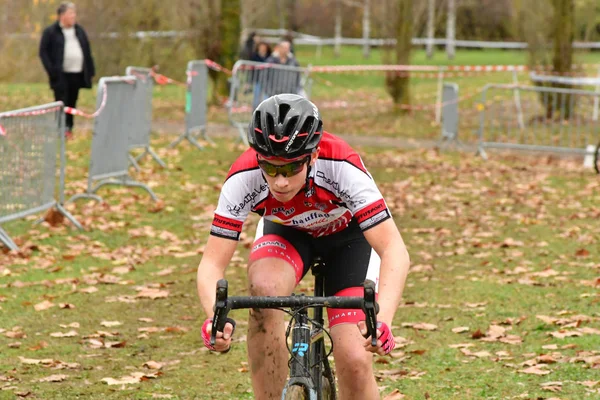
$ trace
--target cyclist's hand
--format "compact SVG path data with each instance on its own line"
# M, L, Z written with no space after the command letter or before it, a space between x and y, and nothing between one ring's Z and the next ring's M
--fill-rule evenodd
M358 322L358 327L362 336L366 338L364 344L365 350L382 355L386 355L390 353L395 347L395 342L394 337L391 330L388 325L384 322L379 321L377 324L377 335L378 339L376 347L371 346L371 338L368 334L367 327L365 321Z
M210 342L212 327L212 319L209 318L204 321L201 331L203 340L206 347L210 350L220 352L225 352L229 351L231 344L233 334L235 330L235 322L232 318L228 318L224 328L223 332L218 331L216 335L216 341L214 346L211 346Z

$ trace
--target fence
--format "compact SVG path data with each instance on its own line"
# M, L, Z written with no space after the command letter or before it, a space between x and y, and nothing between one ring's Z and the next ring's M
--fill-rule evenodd
M203 146L197 142L194 133L200 131L205 140L211 141L206 134L207 114L208 72L206 60L188 61L186 73L187 77L187 85L185 109L185 131L173 142L168 147L174 147L185 139L202 151Z
M441 140L445 142L450 141L458 142L459 111L459 88L457 84L453 83L444 83L442 93L442 102L441 113L442 131Z
M97 101L98 109L103 109L94 120L94 124L87 189L85 193L75 195L67 201L71 202L81 198L91 198L102 202L102 197L95 194L100 187L110 184L138 187L145 189L153 199L157 200L156 196L148 186L134 180L128 175L129 159L129 133L132 129L133 120L129 112L136 88L138 83L135 76L101 78L98 85ZM95 186L94 181L98 181Z
M22 218L55 207L78 228L83 229L78 221L62 206L64 199L65 165L64 108L62 102L57 102L8 112L0 113L0 223ZM12 250L18 250L18 247L6 232L0 227L0 241ZM57 150L60 159L57 163ZM57 172L59 176L57 187Z
M285 93L294 93L310 98L310 93L312 81L309 77L310 68L295 67L240 60L233 67L228 108L229 119L232 125L238 129L242 141L247 144L246 130L253 111L262 101L273 95Z
M126 75L135 76L137 80L131 103L128 108L128 112L132 121L131 129L128 133L129 141L129 149L143 149L144 151L135 157L129 154L129 159L133 166L139 171L138 161L148 153L161 167L166 168L165 164L152 149L150 145L150 140L152 121L152 97L154 80L152 77L152 70L148 68L130 66L126 68Z
M486 85L482 92L480 117L478 153L487 159L486 148L517 149L523 150L583 154L587 152L586 147L600 141L600 126L592 117L596 99L600 94L592 91L544 87L530 87L510 85ZM520 93L520 110L514 99L514 90ZM523 119L523 126L519 120L519 114Z

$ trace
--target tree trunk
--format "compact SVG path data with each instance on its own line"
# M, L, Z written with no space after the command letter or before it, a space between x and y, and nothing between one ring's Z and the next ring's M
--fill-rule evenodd
M395 0L397 5L397 14L395 28L395 37L396 41L395 52L395 63L401 65L406 65L410 64L411 43L413 26L412 0ZM409 76L401 76L397 74L391 73L386 76L386 87L396 105L405 104L410 104L410 97L409 86L410 80Z
M574 39L575 23L575 9L574 0L552 0L554 8L554 22L555 30L553 36L553 69L555 75L565 76L572 71L573 51L572 43ZM564 119L569 119L573 110L571 110L571 95L565 94L557 94L558 98L556 102L558 109L554 110L562 114ZM558 84L551 85L556 88L572 88L572 85ZM547 108L548 117L552 117L552 105L549 104Z
M427 37L426 54L428 59L431 59L433 55L434 47L433 41L435 32L435 0L428 0L428 11L427 9L428 14L427 19Z
M234 64L237 59L240 46L240 11L241 7L240 0L227 0L221 2L221 17L220 26L221 42L220 53L217 62L227 69L231 70ZM225 73L219 72L216 83L216 92L220 95L225 97L229 95L228 77Z
M363 45L363 54L364 58L369 58L370 54L370 47L368 41L370 37L370 0L364 0L363 13L363 19L362 23L363 37L364 42Z
M335 0L335 22L334 45L334 55L336 58L340 56L341 52L341 47L342 25L342 0Z
M447 39L446 50L448 59L452 60L455 56L455 33L456 15L456 11L455 0L448 0L447 30Z

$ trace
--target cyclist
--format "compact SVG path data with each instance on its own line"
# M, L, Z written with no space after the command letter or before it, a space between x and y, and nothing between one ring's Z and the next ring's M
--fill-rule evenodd
M403 241L381 194L358 154L344 141L324 131L317 106L301 96L283 93L266 99L255 109L248 131L249 148L233 164L222 188L204 254L198 269L197 284L200 300L207 315L212 317L217 281L222 278L235 250L245 218L252 211L262 216L249 258L248 275L250 294L258 296L289 296L309 268L313 257L319 255L325 260L325 295L362 296L362 284L367 277L378 284L379 322L377 347L372 347L366 333L364 312L357 310L327 310L333 344L340 399L379 399L379 393L373 373L372 353L387 354L394 348L394 339L390 327L401 297L409 267L409 256ZM279 399L286 380L288 356L285 340L285 322L281 310L250 310L247 346L255 399ZM210 347L211 318L203 323L202 334L205 345L215 351L223 352L229 349L235 323L232 319L226 324L223 332L218 332L215 347Z

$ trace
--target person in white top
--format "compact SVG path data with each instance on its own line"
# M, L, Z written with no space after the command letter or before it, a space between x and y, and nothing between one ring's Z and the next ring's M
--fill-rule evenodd
M95 74L95 68L87 35L81 26L76 23L76 9L74 3L68 2L62 2L57 9L57 21L44 30L40 45L39 54L43 65L49 77L50 84L56 101L62 101L66 106L75 108L80 88L92 88L92 79ZM66 114L66 134L68 138L72 135L73 123L73 115Z

